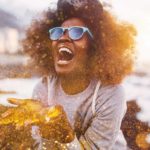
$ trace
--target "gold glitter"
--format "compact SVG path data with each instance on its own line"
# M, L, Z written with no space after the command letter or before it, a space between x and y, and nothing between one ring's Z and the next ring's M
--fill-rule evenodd
M39 134L40 134L42 138L44 138L48 140L52 140L53 138L53 143L54 147L59 143L68 143L74 140L74 132L69 122L68 122L66 114L63 109L62 106L58 105L52 106L53 107L48 107L44 106L41 102L35 100L29 99L25 99L23 100L11 98L9 101L10 102L17 105L17 107L11 107L1 106L2 108L0 112L0 131L1 129L0 138L0 150L2 145L7 145L5 146L8 150L10 146L14 148L11 149L16 149L20 150L33 148L34 142L35 142L31 135L31 132L32 126L38 126L39 128ZM65 146L61 145L63 149L66 149ZM45 145L45 143L42 144ZM44 146L43 149L45 149Z
M150 145L146 140L148 133L146 132L142 133L139 133L136 137L136 143L139 147L143 149L147 149L150 148Z

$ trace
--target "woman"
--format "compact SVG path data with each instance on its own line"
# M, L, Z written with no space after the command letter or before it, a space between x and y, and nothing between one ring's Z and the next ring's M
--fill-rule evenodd
M33 98L41 101L48 106L60 104L63 107L72 126L76 135L76 138L73 143L85 149L92 149L111 150L109 149L120 150L127 149L126 143L120 129L121 122L126 110L126 104L124 96L124 91L121 82L127 74L131 72L133 63L134 43L134 39L135 31L133 27L125 23L121 23L114 18L106 11L98 0L84 0L80 1L72 0L59 0L57 4L57 9L53 10L49 9L41 20L35 20L27 32L27 37L24 43L24 48L31 57L32 59L31 66L41 73L43 77L40 83L35 88L33 94Z

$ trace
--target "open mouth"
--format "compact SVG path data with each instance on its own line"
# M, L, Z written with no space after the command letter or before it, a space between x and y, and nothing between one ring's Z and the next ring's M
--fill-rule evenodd
M58 63L61 64L67 64L73 59L74 55L72 51L70 49L66 48L60 48L58 52Z

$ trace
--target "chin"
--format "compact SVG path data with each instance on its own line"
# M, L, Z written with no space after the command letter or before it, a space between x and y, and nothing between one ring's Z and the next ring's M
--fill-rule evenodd
M80 64L80 67L76 65L72 64L68 65L64 66L66 65L62 66L60 66L56 64L55 67L56 74L61 77L75 78L79 78L78 77L83 75L84 73L85 75L85 69L84 68L86 67L82 67Z
M62 70L56 70L56 74L59 76L64 77L62 76L66 77L64 76L68 76L72 73L70 71Z
M75 71L71 70L56 70L56 73L59 77L66 78L67 76L68 80L70 78L77 78L77 77L79 73Z

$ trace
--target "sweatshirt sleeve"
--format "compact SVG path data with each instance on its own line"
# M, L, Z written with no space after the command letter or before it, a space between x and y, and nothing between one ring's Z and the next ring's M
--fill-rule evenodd
M83 147L87 150L111 150L113 147L116 141L116 139L120 130L121 122L125 113L126 109L126 105L124 91L122 87L120 86L109 86L111 87L106 87L102 89L100 93L98 94L96 106L95 105L96 110L96 114L93 118L90 125L87 129L83 135L81 135L79 140Z

